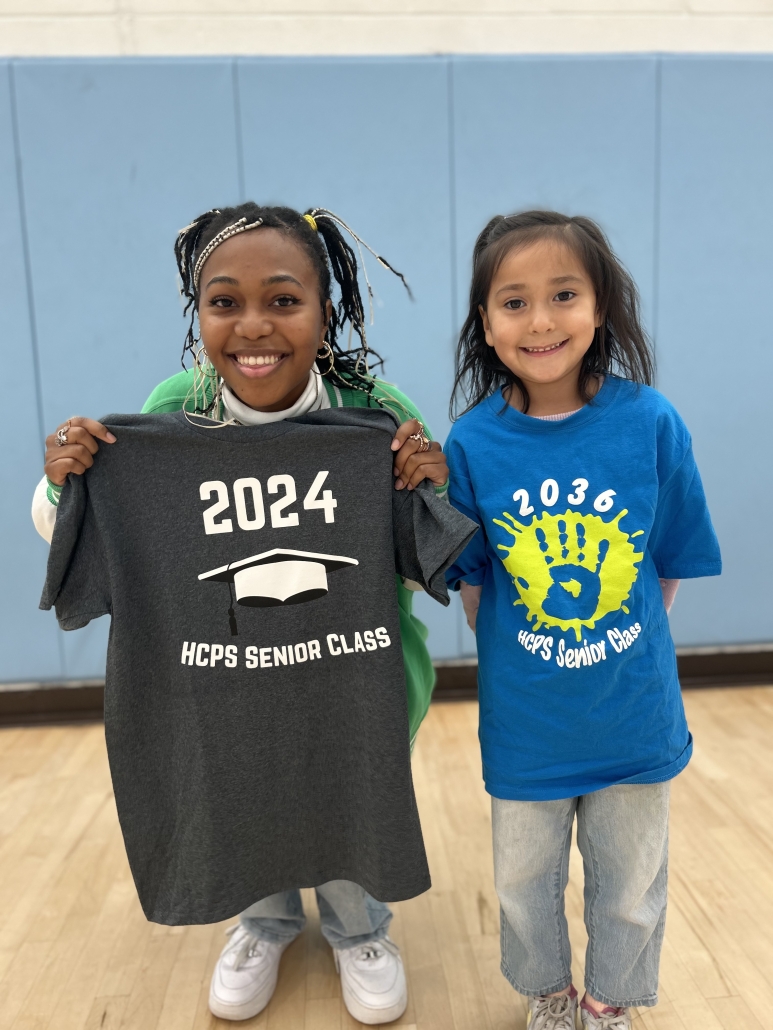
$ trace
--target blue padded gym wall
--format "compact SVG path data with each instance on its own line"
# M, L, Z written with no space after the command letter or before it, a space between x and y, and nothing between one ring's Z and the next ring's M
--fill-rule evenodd
M30 498L41 473L42 437L69 415L138 410L155 384L178 369L184 328L171 248L178 228L209 207L245 199L333 208L406 274L417 298L412 304L396 281L370 263L377 308L370 342L387 357L385 374L416 400L437 437L446 436L454 335L463 317L472 243L483 223L495 213L542 205L598 218L641 287L646 321L656 340L660 388L675 402L691 429L727 567L723 579L684 584L671 618L678 645L715 645L772 640L770 511L773 500L769 460L773 435L765 401L773 357L766 335L765 307L771 273L769 184L773 178L773 58L642 56L342 59L23 60L0 63L0 245L6 260L0 283L0 313L13 435L6 488L0 499L4 577L0 681L97 677L103 674L107 618L77 633L60 633L51 614L37 611L47 551L29 517ZM416 607L429 626L432 655L452 659L475 651L456 599L448 611L419 595Z

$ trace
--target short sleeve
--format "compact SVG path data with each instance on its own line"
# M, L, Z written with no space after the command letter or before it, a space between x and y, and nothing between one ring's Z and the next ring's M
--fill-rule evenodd
M476 504L473 487L468 475L466 459L462 447L453 437L453 432L445 448L449 467L449 501L454 508L478 525L482 525L483 521ZM446 573L447 584L453 590L458 590L461 581L476 586L483 584L488 563L485 532L481 531L474 536Z
M428 594L443 605L449 605L445 576L446 570L457 558L477 532L477 524L452 507L445 497L437 496L431 483L425 479L415 490L393 490L393 519L395 546L396 571L402 577L419 583Z
M681 461L660 489L655 516L648 545L660 579L683 579L719 575L722 568L720 548L710 517L703 487L689 442Z
M48 562L46 581L39 608L48 610L55 606L57 619L62 629L72 630L84 627L93 619L111 613L111 599L106 557L93 509L88 500L87 476L69 476L61 495Z

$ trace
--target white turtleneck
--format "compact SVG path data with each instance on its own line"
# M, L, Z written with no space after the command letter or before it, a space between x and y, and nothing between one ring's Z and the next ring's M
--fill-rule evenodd
M224 384L222 390L222 395L226 418L234 420L242 425L263 425L302 415L308 412L329 408L330 402L320 374L313 367L309 373L309 379L305 390L292 406L284 410L273 412L265 412L254 409L245 404Z

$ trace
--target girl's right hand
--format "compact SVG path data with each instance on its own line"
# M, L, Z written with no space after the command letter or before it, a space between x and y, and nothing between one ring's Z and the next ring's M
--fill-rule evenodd
M93 457L98 449L97 439L112 444L117 439L104 425L97 421L81 417L73 417L46 438L46 446L44 472L50 481L59 486L63 486L69 473L80 475L93 465ZM67 443L60 444L57 434L63 429Z

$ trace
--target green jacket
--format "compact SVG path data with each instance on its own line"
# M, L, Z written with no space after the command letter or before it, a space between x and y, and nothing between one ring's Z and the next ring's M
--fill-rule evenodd
M435 672L426 645L427 629L412 612L413 591L407 589L401 578L396 576L396 585L406 681L411 743L428 709L435 683ZM160 413L177 411L185 408L191 412L195 406L192 394L193 372L189 370L178 373L155 387L142 409L142 413ZM401 421L411 418L423 419L411 401L391 384L377 380L372 396L381 400L383 406L394 412ZM331 407L362 407L373 406L373 402L365 392L354 389L335 386L323 378Z

